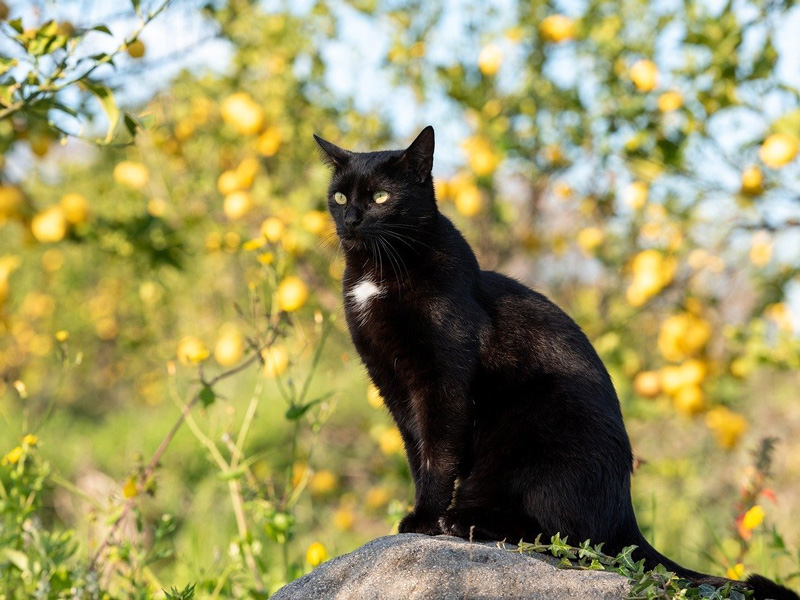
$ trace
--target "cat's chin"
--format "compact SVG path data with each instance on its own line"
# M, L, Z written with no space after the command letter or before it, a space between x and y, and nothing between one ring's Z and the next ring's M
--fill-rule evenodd
M440 515L436 515L428 513L418 514L413 511L405 516L401 521L398 527L398 533L416 533L433 536L443 534L440 524Z

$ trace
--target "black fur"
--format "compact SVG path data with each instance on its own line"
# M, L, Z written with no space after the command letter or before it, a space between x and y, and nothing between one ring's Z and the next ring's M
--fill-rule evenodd
M501 274L481 270L470 247L450 221L437 210L431 173L434 145L434 130L427 126L406 151L351 153L315 136L333 170L328 203L346 256L343 285L346 318L353 341L401 432L415 485L415 508L400 522L399 531L514 541L559 533L573 541L605 542L605 550L613 555L627 545L638 545L637 555L651 568L660 563L684 577L718 585L726 581L684 569L652 549L638 529L629 493L633 458L616 393L604 365L577 324L546 297ZM748 581L759 597L799 599L797 595L761 577ZM379 204L373 198L377 191L389 192L389 199ZM335 202L336 192L346 195L346 204Z

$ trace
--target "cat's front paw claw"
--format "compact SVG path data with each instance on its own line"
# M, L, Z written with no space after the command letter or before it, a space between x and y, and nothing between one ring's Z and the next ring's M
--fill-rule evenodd
M447 535L468 539L472 537L474 524L470 522L470 515L457 510L449 509L439 520L439 525L442 532Z
M440 519L438 515L424 514L418 514L413 511L405 516L401 521L398 527L399 533L418 533L428 535L439 535L443 532L440 526Z

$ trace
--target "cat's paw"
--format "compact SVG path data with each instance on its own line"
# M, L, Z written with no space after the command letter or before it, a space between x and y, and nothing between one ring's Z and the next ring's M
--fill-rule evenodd
M398 529L399 533L418 533L428 535L440 535L442 532L440 525L440 519L438 515L424 513L420 514L413 511L405 516L400 522Z
M439 525L442 532L446 535L470 539L474 533L474 529L475 525L472 521L474 520L471 512L454 509L449 509L439 520Z

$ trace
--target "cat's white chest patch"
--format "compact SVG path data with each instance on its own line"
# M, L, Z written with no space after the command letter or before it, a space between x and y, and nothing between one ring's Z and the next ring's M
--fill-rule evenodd
M347 294L354 302L356 306L359 310L363 310L374 297L382 295L383 290L373 282L367 279L364 279L357 283Z

